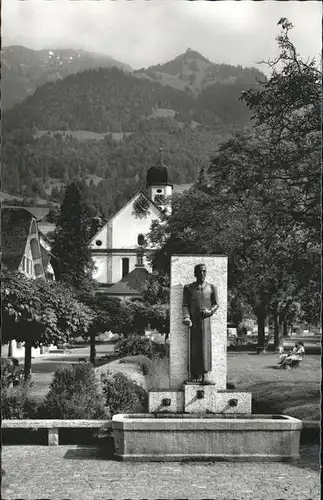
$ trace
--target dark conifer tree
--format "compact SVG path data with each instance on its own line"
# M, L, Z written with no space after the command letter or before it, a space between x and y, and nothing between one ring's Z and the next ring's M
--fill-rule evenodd
M87 203L85 193L82 184L79 180L73 180L66 188L65 196L63 200L54 235L54 240L52 248L52 252L56 259L56 271L57 279L64 282L79 292L91 289L93 284L92 279L93 263L89 246L89 238L91 227L92 214L89 206Z

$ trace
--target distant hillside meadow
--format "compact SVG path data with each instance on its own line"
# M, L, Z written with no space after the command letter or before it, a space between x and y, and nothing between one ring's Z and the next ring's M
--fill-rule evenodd
M84 177L96 202L98 211L107 216L119 208L138 189L144 186L146 170L157 161L159 148L163 147L171 181L177 184L194 183L202 166L206 166L221 142L229 138L235 130L241 130L250 127L250 112L239 98L244 90L257 85L259 80L265 80L265 76L254 68L245 68L213 63L191 49L168 63L132 72L130 67L104 56L70 50L32 51L23 47L6 47L2 51L4 69L2 87L4 106L2 137L3 191L21 197L40 197L55 202L61 201L66 183L77 173ZM23 84L29 89L29 96L20 102L23 94L15 101L14 94ZM53 68L58 68L59 76L53 77ZM98 183L92 180L96 178L103 179ZM10 106L14 101L19 104ZM31 74L34 79L31 85Z

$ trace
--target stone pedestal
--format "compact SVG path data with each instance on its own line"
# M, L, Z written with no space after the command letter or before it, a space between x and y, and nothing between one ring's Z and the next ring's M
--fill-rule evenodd
M189 384L184 386L184 411L187 413L196 413L203 414L207 413L222 414L230 414L234 413L245 414L251 414L251 393L246 392L228 391L217 390L216 386L197 384Z
M184 381L188 379L188 352L189 334L188 327L182 324L182 305L183 289L184 285L195 281L194 272L195 265L200 264L205 264L207 269L206 281L215 285L218 292L219 308L211 319L212 349L212 371L208 373L207 380L216 386L216 390L225 390L227 370L226 357L227 331L227 256L213 256L201 255L195 256L177 255L172 257L171 266L170 317L170 385L171 389L182 389Z
M153 391L149 391L148 398L149 398L148 405L148 409L149 413L163 413L167 412L172 413L183 413L184 409L184 391L173 391L165 389L166 390Z
M172 413L177 414L182 413L211 414L242 414L247 415L251 414L252 398L250 392L239 392L235 390L217 390L215 386L198 384L184 384L184 391L169 390L149 391L149 413Z

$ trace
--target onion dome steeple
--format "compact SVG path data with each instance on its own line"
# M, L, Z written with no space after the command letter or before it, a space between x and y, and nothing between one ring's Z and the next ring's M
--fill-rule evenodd
M162 155L163 151L160 147L159 154L159 158L158 163L154 166L150 167L148 171L147 170L146 182L146 186L147 188L151 186L158 185L167 185L168 183L168 173L167 168L164 164Z
M159 206L163 205L162 200L167 198L172 195L172 190L173 186L169 183L167 167L165 165L163 161L163 151L160 147L159 154L159 158L158 163L154 166L150 167L147 172L146 181L146 185L148 197L153 201Z

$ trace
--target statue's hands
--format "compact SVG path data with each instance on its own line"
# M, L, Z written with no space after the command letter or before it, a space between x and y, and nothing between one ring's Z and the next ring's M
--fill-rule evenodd
M190 318L184 318L182 322L183 324L189 327L193 326L192 325L192 322Z
M204 308L203 310L202 308L201 314L203 318L205 318L209 317L213 315L213 313L211 309L208 309Z

